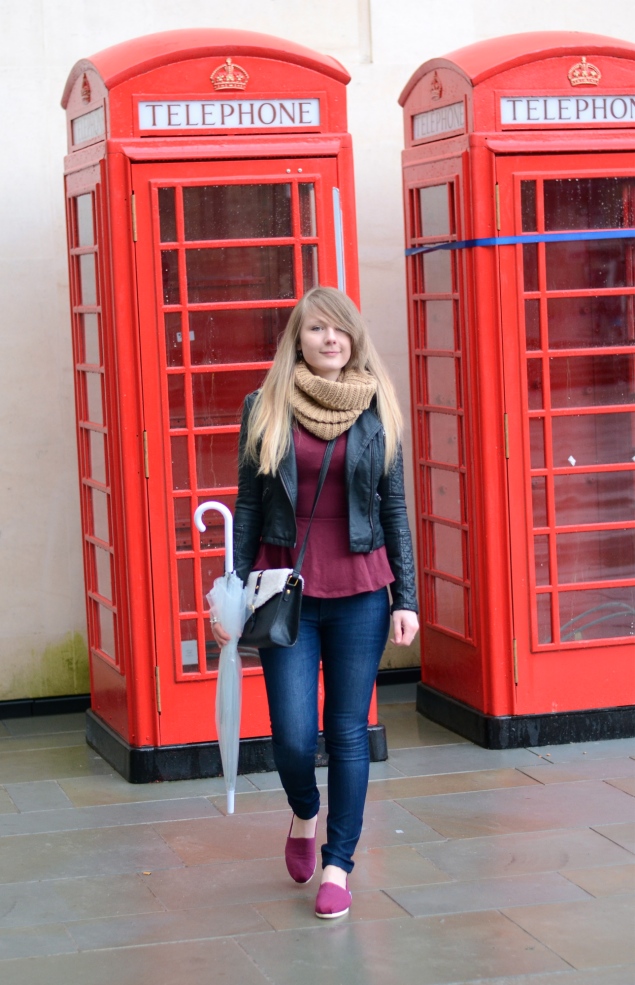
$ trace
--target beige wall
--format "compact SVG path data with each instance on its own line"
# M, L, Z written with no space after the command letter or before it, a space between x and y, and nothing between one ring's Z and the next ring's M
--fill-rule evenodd
M349 91L350 128L354 139L363 307L375 339L405 399L408 390L400 164L402 126L397 97L412 72L424 60L487 37L520 31L559 29L593 31L635 41L635 16L632 1L538 0L522 5L503 0L457 0L451 5L422 0L324 0L320 3L298 3L291 0L179 0L109 0L98 5L90 0L22 0L21 4L3 0L0 38L3 150L0 166L0 270L2 354L0 361L0 430L2 441L2 479L0 486L0 700L87 691L84 612L78 506L62 184L65 126L59 102L67 75L74 62L112 44L146 33L182 27L212 26L250 29L285 37L339 58L353 76ZM417 663L416 649L406 654L390 654L387 662Z

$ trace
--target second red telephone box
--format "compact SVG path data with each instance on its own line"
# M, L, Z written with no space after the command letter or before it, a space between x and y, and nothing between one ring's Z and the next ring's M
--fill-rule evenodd
M425 612L418 705L422 712L487 746L535 745L632 734L635 688L635 44L587 34L548 32L491 39L422 64L401 94L405 125L403 164L407 248L413 425L419 534L419 572Z
M191 520L198 503L212 498L233 506L236 491L238 430L243 397L260 385L292 308L305 291L318 283L337 286L359 301L351 141L346 129L346 71L335 60L278 38L230 30L189 30L147 36L107 49L73 67L62 101L67 113L69 149L65 167L92 705L88 718L88 740L131 781L170 779L219 773L214 714L217 661L204 596L223 569L223 519L207 514L208 530L200 537ZM271 766L268 710L257 652L244 654L241 771ZM382 727L370 725L375 758L386 758Z

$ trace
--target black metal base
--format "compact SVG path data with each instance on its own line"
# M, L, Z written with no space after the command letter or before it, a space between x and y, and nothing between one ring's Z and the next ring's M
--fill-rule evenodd
M51 715L76 713L86 711L90 706L90 694L59 696L33 699L33 698L0 701L0 720L4 719Z
M378 672L376 681L377 687L381 687L385 685L391 685L413 683L418 683L421 679L421 668L418 664L416 667L396 668L389 668Z
M485 748L500 749L552 745L631 737L635 736L635 705L544 714L495 717L486 714L420 682L417 689L417 712Z
M128 744L90 709L86 716L86 741L130 783L143 783L215 777L223 774L218 743L212 742L176 745L163 747L133 747ZM266 772L276 770L273 758L271 737L248 738L240 740L238 774ZM372 762L387 760L388 755L385 728L382 724L368 727L370 758ZM324 750L324 739L320 733L316 761L317 766L327 766L328 757Z

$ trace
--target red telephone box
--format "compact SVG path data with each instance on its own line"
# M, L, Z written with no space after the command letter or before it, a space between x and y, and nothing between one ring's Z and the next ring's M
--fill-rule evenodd
M238 430L242 399L261 383L293 305L306 290L318 283L337 286L359 301L351 141L346 129L346 71L333 59L273 37L231 30L184 30L142 37L113 47L75 65L65 88L69 151L65 164L81 498L92 694L87 731L89 742L132 782L219 774L220 768L214 718L217 659L204 596L223 569L223 525L219 514L207 514L208 530L201 536L191 522L198 503L214 498L232 506L236 495ZM257 651L245 652L240 771L272 768L267 701ZM369 727L375 758L386 758L383 729Z
M412 397L420 573L424 618L419 710L481 744L495 748L632 735L635 692L635 98L634 44L587 34L550 32L496 38L422 64L399 98L405 115L404 183Z

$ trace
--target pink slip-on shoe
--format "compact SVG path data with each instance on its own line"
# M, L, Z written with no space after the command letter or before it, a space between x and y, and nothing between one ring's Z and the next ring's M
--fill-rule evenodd
M285 848L285 860L288 872L294 881L301 884L309 883L314 874L317 866L316 845L316 834L311 838L301 838L291 837L291 832L293 825L293 817Z
M352 896L347 887L343 888L334 883L328 882L324 882L320 887L316 900L315 912L317 917L325 919L337 918L348 913L351 906Z

